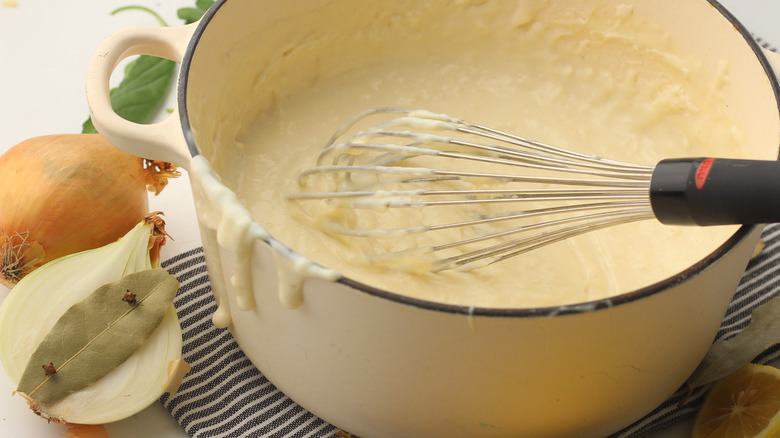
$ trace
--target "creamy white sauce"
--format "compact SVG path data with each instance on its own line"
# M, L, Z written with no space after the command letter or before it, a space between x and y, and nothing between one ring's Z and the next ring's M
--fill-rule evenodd
M719 72L707 72L684 54L677 54L662 29L635 16L630 5L562 12L542 1L481 1L425 6L413 11L388 11L347 39L339 30L295 38L295 47L262 69L254 87L268 87L267 100L256 105L263 109L234 141L242 145L233 155L220 156L220 175L237 196L228 191L207 197L213 205L200 208L202 222L217 230L215 239L226 248L237 248L232 281L240 308L252 308L250 263L253 240L266 237L265 230L285 246L276 245L281 301L290 308L300 304L302 283L309 276L339 277L337 273L382 289L422 299L468 306L519 308L582 303L636 289L678 273L713 251L733 233L734 227L700 229L663 226L652 221L626 225L577 237L512 259L469 272L450 271L418 275L365 261L366 249L359 239L328 234L303 203L286 201L285 194L298 191L297 175L314 164L324 143L344 120L368 108L386 106L416 107L449 114L565 148L613 159L652 165L662 158L677 156L745 156L740 129L728 115L721 97L727 87L727 61ZM214 322L226 326L226 292L215 289L220 308ZM275 73L287 67L311 66L310 71L298 70L284 81L274 82ZM400 226L419 224L422 218L415 211L397 218ZM249 213L263 227L252 227ZM239 201L251 211L235 208ZM193 168L204 167L196 157Z
M229 280L236 297L236 301L240 310L252 310L255 306L252 267L255 262L253 255L254 245L261 241L265 242L271 246L274 252L278 276L279 300L285 307L294 308L299 307L303 299L303 284L306 278L319 278L334 281L341 277L339 273L317 265L271 238L267 231L250 217L248 212L238 201L234 193L219 182L207 161L201 156L195 156L191 163L193 188L198 203L197 210L207 244L217 252L206 255L213 258L207 260L212 280L211 286L217 305L217 309L212 317L213 324L219 328L228 327L231 323L229 293L223 280ZM225 249L224 253L231 254L233 274L227 279L223 269L221 248Z

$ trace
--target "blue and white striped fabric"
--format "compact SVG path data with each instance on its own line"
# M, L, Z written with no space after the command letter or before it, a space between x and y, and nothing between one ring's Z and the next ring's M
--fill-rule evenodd
M329 437L337 434L337 429L301 408L273 386L254 366L244 354L227 329L217 329L212 325L211 317L216 309L216 304L211 292L202 248L198 248L167 260L162 265L181 282L181 288L174 302L181 323L183 335L183 357L192 367L175 396L170 399L167 394L160 400L188 434L193 437Z
M175 302L183 331L183 358L192 365L192 371L186 376L178 393L173 398L165 396L160 400L191 437L273 437L308 438L346 436L343 432L301 408L272 385L251 363L227 330L215 328L210 321L216 305L210 290L202 248L198 248L167 260L163 266L179 279L182 286ZM750 263L725 317L718 338L733 336L748 325L752 309L780 293L780 225L768 225L763 233L764 251ZM667 401L646 417L612 437L627 438L649 437L679 421L693 416L705 393L704 389L698 390L682 408L677 405L687 392L682 388ZM760 356L756 362L765 363L780 357L780 349L776 346Z

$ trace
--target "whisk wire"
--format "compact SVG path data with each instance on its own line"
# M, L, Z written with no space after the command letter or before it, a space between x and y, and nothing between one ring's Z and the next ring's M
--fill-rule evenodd
M551 171L556 171L614 178L624 178L646 180L652 173L652 167L622 163L576 153L563 153L557 148L506 134L504 137L494 134L495 130L484 132L457 127L453 131L476 135L482 135L491 140L507 142L515 146L531 148L548 154L526 151L490 144L483 144L435 135L416 133L408 131L395 131L383 129L370 129L350 138L343 142L330 145L323 150L318 159L318 167L329 167L321 165L327 156L334 155L333 162L338 163L340 158L345 157L353 159L356 150L389 152L370 163L379 166L389 166L407 158L422 156L432 156ZM368 138L377 139L383 137L388 138L414 140L411 144L385 143L369 143L358 141ZM453 145L473 150L469 154L437 149L435 145ZM392 157L393 161L388 161L386 157ZM480 152L478 156L473 151Z
M612 215L616 217L610 217L548 231L468 252L436 261L435 265L431 270L435 272L447 269L459 268L472 269L508 259L551 244L597 230L614 226L653 218L652 211L635 210L607 213L603 215ZM560 225L566 221L552 221L544 224L544 226ZM597 218L598 214L589 216L571 219L577 220ZM457 242L456 245L462 245L466 242ZM527 229L517 230L517 232L528 231ZM478 262L482 263L477 266L473 266ZM434 248L440 250L445 248Z
M359 221L331 223L332 232L355 237L377 239L423 233L433 237L437 231L454 228L469 229L468 238L411 249L423 256L432 271L480 266L502 260L575 236L614 225L654 218L649 199L649 187L654 167L615 161L563 149L444 115L400 108L379 108L360 113L343 124L325 145L314 166L301 173L298 181L301 187L320 187L310 178L321 178L328 189L291 193L287 198L297 201L323 201L332 207L356 210L417 207L472 208L473 219L395 228L390 227L356 228ZM390 265L403 264L410 258L407 250L375 254L371 260ZM370 117L391 113L390 119L350 135L357 125ZM515 222L510 228L496 231L489 226ZM526 209L511 206L524 202L533 203ZM510 206L508 210L494 211L503 204ZM445 168L429 163L449 163Z

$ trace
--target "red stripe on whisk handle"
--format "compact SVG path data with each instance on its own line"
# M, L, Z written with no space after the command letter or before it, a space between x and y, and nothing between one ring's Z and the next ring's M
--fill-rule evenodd
M707 158L700 163L696 168L695 175L695 185L698 190L702 190L707 181L710 171L715 160L714 158Z
M660 161L653 172L650 188L650 199L653 212L661 223L673 225L699 225L754 224L780 222L780 161L768 161L728 159L695 158L693 159L672 159Z

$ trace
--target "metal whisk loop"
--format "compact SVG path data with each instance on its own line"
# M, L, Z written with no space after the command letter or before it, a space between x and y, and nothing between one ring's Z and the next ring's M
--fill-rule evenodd
M463 229L467 237L460 240L418 245L407 250L391 250L374 255L371 261L388 265L416 264L432 271L478 267L511 257L579 234L613 225L653 218L648 196L653 167L620 162L566 150L441 114L400 108L379 108L360 113L342 125L324 147L315 166L304 171L299 178L300 192L289 194L288 199L301 202L323 200L331 207L351 211L351 217L375 210L371 220L379 224L359 229L360 219L331 223L333 232L358 238L375 239L423 234L426 242L435 241L440 230ZM454 208L459 220L399 227L382 226L383 210L404 208ZM356 129L376 116L386 117L367 129ZM507 228L494 230L506 222Z
M589 220L584 223L565 227L524 237L504 243L495 245L478 250L467 252L460 255L446 258L439 260L431 270L433 272L449 269L474 269L523 254L538 248L596 230L622 224L650 219L654 217L651 211L638 210L630 211L624 211L579 217L571 220ZM546 226L561 225L564 221L543 224ZM600 219L596 219L605 215L612 215L616 216ZM516 232L528 231L527 228Z
M615 172L608 175L616 177L631 177L631 175L642 178L652 172L653 167L610 160L563 149L442 114L433 113L425 110L415 110L400 108L377 108L360 113L344 123L325 145L318 164L322 164L322 156L326 155L334 150L364 147L382 147L376 144L361 145L367 139L375 139L386 136L419 140L413 145L430 144L436 141L446 144L465 146L486 153L491 152L496 156L503 154L508 158L513 158L519 161L527 160L529 164L534 163L546 162L559 165L555 170L570 169L578 167ZM402 116L387 120L348 138L339 144L338 140L353 127L365 119L380 114L402 114ZM492 141L486 144L480 144L449 136L442 135L422 134L422 130L441 133L452 132L471 135ZM467 159L475 159L475 156L463 156Z

